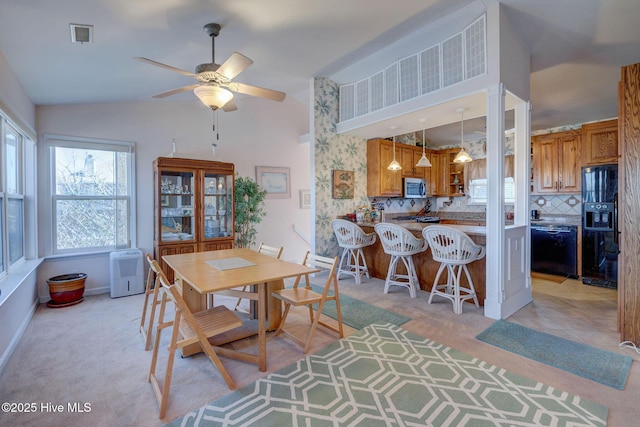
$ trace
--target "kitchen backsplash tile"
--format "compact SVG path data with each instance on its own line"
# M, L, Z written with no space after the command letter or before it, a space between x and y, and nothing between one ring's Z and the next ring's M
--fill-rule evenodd
M539 210L541 216L580 216L582 213L580 195L530 195L530 208ZM468 204L468 197L428 197L431 212L441 212L449 214L468 214L473 217L478 216L474 214L480 214L484 215L486 212L486 205L474 205ZM369 202L376 202L383 203L385 207L385 214L397 214L418 212L425 206L424 202L415 199L393 198L369 198ZM506 213L513 212L513 206L508 204L505 208Z

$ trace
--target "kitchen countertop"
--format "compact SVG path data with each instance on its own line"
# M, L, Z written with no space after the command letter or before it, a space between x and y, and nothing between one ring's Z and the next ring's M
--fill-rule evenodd
M400 225L408 230L421 232L426 227L439 224L435 223L419 223L415 221L406 221L388 220L384 222ZM455 224L446 224L447 227L451 227L459 230L469 235L486 236L486 226L457 225ZM374 227L376 223L362 222L364 223L358 223L359 226L364 227ZM506 229L517 227L513 225L506 225Z

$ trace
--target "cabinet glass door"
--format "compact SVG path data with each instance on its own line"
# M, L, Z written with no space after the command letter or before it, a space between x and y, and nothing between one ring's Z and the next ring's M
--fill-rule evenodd
M194 172L161 171L160 178L161 189L160 193L161 213L161 231L160 240L163 242L193 240L196 233L194 215Z
M203 222L204 238L207 239L231 236L233 235L233 175L209 173L205 171L204 178L204 209Z

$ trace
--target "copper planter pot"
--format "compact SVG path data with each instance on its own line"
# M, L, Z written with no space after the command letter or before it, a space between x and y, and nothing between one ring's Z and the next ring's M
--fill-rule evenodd
M84 273L76 273L70 274L56 276L48 279L47 282L51 299L47 304L50 307L63 307L73 305L83 301L83 297L87 275Z

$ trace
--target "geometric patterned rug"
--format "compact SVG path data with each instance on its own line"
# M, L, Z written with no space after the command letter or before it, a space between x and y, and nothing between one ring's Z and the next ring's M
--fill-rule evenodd
M289 366L173 421L169 426L360 426L364 427L395 426L605 426L608 409L603 406L515 374L390 324L373 324L308 356Z
M617 389L623 390L628 377L633 359L628 356L600 349L525 327L509 321L498 320L475 338L479 340L488 343L497 347L528 358L566 371Z

